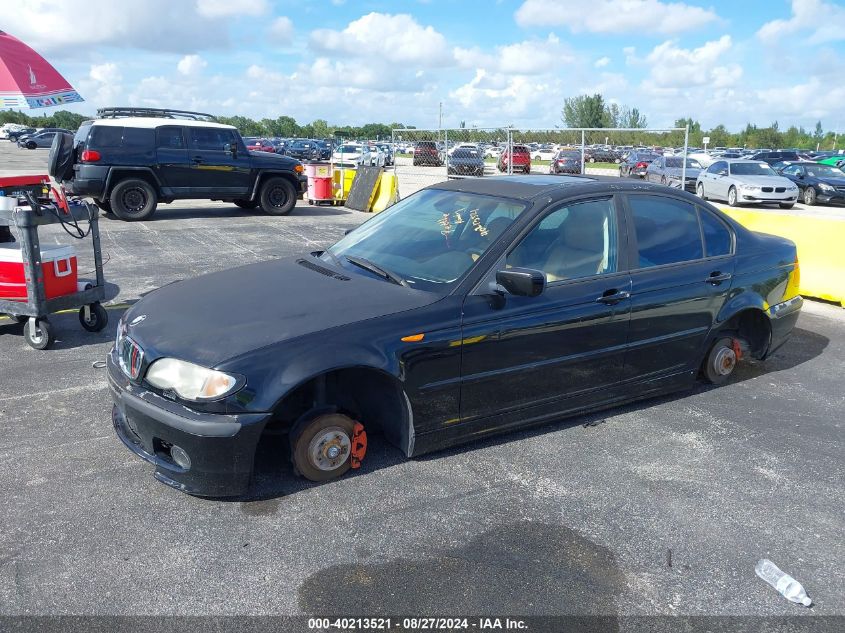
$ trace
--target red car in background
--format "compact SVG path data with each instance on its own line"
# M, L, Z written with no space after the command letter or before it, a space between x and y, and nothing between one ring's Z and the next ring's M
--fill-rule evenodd
M506 149L500 154L497 163L497 168L500 172L504 172L508 171L508 163L512 162L512 173L522 172L529 174L531 170L531 158L529 148L523 145L512 145L513 157L511 161L510 150Z
M262 139L248 137L244 139L248 150L253 151L262 151L264 152L275 153L275 146L269 141Z

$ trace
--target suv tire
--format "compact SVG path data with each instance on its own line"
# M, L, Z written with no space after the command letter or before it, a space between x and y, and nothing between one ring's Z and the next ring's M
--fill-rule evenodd
M97 207L107 214L113 214L113 213L110 201L107 198L106 200L94 199L94 201Z
M66 133L57 133L54 137L48 156L48 174L59 182L72 178L72 169L74 160L73 141L73 135Z
M135 221L149 219L154 213L157 206L157 195L152 186L145 180L130 178L119 182L112 190L109 199L113 213L120 219L126 221Z
M285 215L289 214L296 204L297 196L293 186L290 181L282 177L272 177L264 181L261 187L259 197L260 205L263 211L270 215Z

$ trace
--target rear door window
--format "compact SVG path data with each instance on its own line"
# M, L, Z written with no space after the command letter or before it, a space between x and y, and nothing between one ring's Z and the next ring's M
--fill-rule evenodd
M157 129L157 147L165 149L184 149L186 148L183 130L182 126L164 126Z
M123 131L122 147L126 149L133 150L148 151L154 146L155 138L155 130L150 128L139 128L125 127Z
M711 212L703 208L699 207L699 216L704 237L705 251L707 257L713 257L725 255L729 255L732 251L733 237L731 232L726 225Z
M94 125L89 140L89 147L94 149L107 148L119 148L122 142L124 127L120 126Z
M631 195L628 199L631 210L638 251L638 266L642 268L697 260L703 258L703 248L697 212L694 205L677 199L660 196L642 195Z

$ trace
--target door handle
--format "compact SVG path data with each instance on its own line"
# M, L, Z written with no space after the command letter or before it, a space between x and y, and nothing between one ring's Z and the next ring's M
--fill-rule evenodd
M626 291L618 291L614 289L607 291L595 300L598 303L603 303L609 305L613 305L630 297L630 292Z
M195 156L193 157L192 158L192 162L199 164L203 162L203 157L199 156Z
M704 281L713 285L718 285L723 282L732 279L732 273L720 273L719 271L715 271Z

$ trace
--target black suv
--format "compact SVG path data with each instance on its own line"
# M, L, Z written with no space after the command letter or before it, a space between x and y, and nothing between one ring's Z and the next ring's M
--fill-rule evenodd
M300 161L271 153L248 151L236 128L214 122L211 115L176 110L109 108L98 111L99 119L83 122L75 136L57 133L48 160L48 172L72 195L92 197L100 208L124 220L145 220L153 215L159 202L169 203L177 199L204 199L230 201L244 209L260 208L270 215L288 215L306 188L307 181Z

